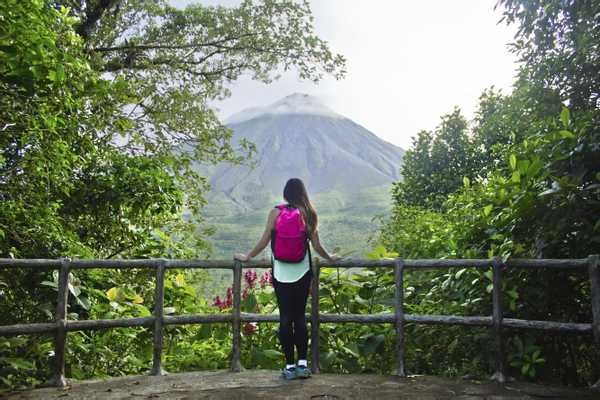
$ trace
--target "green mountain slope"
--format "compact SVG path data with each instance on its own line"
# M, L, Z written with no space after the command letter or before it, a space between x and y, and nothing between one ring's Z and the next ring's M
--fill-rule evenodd
M368 240L376 228L376 224L372 221L374 217L388 213L390 208L390 185L381 185L362 189L356 192L343 192L338 190L316 194L312 199L320 218L320 235L322 243L330 250L338 248L341 253L353 252L354 255L360 255L369 248ZM216 229L216 234L210 239L214 249L213 258L230 258L234 252L247 252L255 245L263 231L269 209L281 201L274 197L270 197L264 204L264 208L255 210L238 207L230 200L223 198L218 202L213 201L205 210L208 222ZM268 249L262 256L269 257Z

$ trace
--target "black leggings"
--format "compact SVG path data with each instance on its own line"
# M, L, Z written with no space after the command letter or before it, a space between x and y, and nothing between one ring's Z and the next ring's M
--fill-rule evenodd
M295 282L288 283L284 282L280 282L273 278L273 283L278 304L280 317L279 337L285 356L287 364L294 364L294 344L298 352L298 359L307 359L308 337L307 325L305 315L306 304L312 275L312 271L309 270L302 278Z

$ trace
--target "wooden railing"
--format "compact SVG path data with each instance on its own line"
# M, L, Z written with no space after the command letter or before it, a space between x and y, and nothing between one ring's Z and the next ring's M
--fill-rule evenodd
M514 259L503 262L500 258L486 259L410 259L368 260L346 259L326 264L327 267L353 268L357 267L386 268L394 267L395 273L395 312L382 314L319 314L319 279L321 264L318 259L314 264L311 304L311 368L313 373L319 373L319 323L394 323L397 337L397 375L406 376L404 360L405 347L404 338L404 323L479 326L488 326L494 331L496 354L496 368L492 379L501 382L505 382L505 358L503 328L532 329L586 334L593 333L596 344L600 346L600 280L599 255L593 255L583 259ZM238 261L175 260L159 259L117 260L86 260L0 259L0 269L12 268L59 269L58 296L54 322L0 326L0 336L23 334L54 333L55 341L55 360L54 373L50 383L60 387L65 386L65 348L67 332L122 327L153 327L154 346L151 375L165 375L162 363L163 326L169 325L231 322L233 337L231 371L242 371L240 359L241 337L240 327L242 322L279 322L279 315L272 314L240 313L242 268L267 268L271 265L265 261L255 261L243 264ZM592 323L576 323L549 321L538 321L503 318L501 279L503 271L513 268L546 269L561 269L588 272L591 286ZM68 283L70 270L91 268L123 269L128 268L148 268L156 270L155 303L153 316L149 317L105 320L67 320ZM493 316L412 315L404 313L404 299L403 276L406 269L432 269L449 267L492 268L493 273L492 284ZM233 301L231 314L204 314L169 316L163 315L165 270L178 268L233 269ZM593 388L600 388L599 381Z

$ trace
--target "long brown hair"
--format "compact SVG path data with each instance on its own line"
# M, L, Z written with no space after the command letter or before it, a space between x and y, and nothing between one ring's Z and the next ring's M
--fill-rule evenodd
M311 235L317 230L318 222L317 214L309 199L305 186L301 179L297 178L290 178L287 182L284 188L283 195L284 198L290 205L299 209L306 225L308 233Z

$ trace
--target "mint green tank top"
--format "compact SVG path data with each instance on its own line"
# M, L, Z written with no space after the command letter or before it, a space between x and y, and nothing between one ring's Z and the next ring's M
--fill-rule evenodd
M302 278L306 272L310 270L310 253L307 252L304 260L298 263L289 263L277 260L272 257L273 267L273 274L275 279L280 282L288 283L295 282Z

